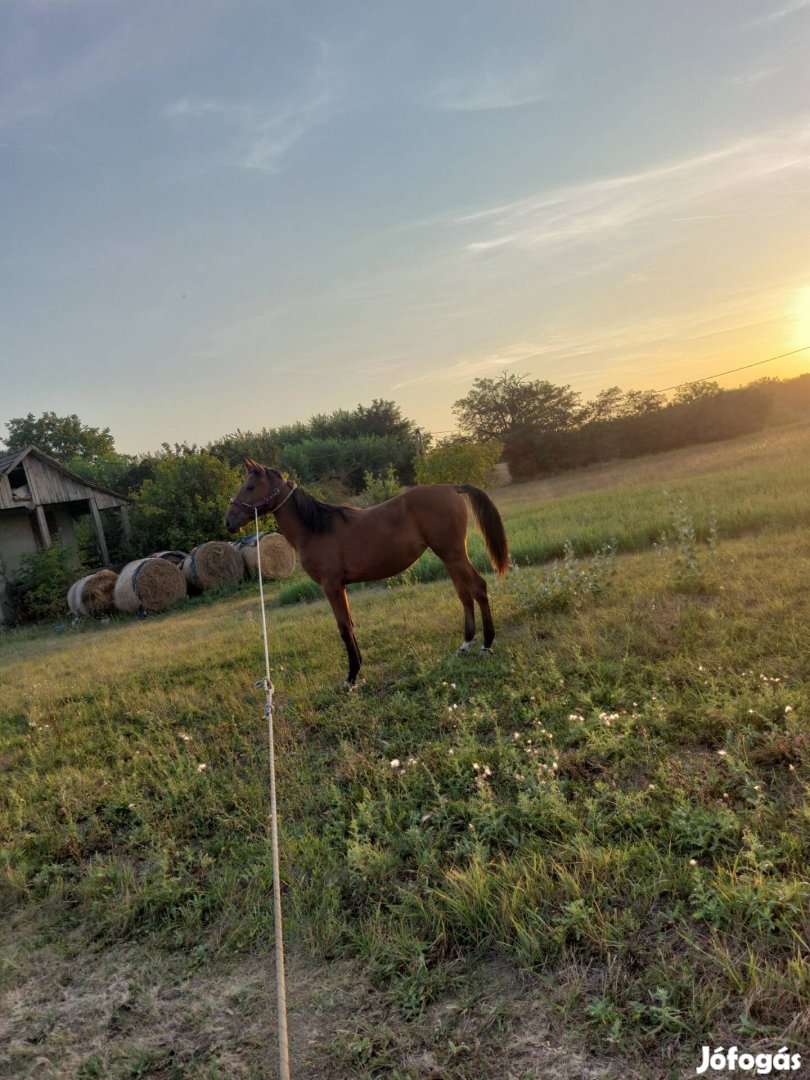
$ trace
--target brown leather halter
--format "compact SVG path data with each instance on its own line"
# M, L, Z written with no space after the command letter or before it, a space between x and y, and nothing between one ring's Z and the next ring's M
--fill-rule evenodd
M255 510L258 515L273 513L286 502L297 488L297 484L285 479L282 484L275 488L266 496L257 503L253 504L248 503L236 497L230 500L230 505L234 505L252 514ZM285 484L292 484L287 494L278 504L273 505L275 499L283 490Z

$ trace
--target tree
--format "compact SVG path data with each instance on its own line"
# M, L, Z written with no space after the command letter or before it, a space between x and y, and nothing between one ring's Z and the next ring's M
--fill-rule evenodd
M566 430L574 426L579 418L579 394L567 386L558 386L544 380L529 380L528 375L505 372L498 379L480 378L474 381L472 390L463 398L454 403L453 409L463 432L478 442L503 439L513 432L523 427L532 426L544 431Z
M131 511L134 545L140 553L145 554L164 549L188 550L208 540L229 538L224 522L227 505L243 481L243 471L230 466L208 453L202 452L197 454L168 455L156 465L154 478L145 480L140 489L133 497Z
M392 402L376 398L369 406L358 405L355 410L337 410L333 413L316 415L307 421L255 433L238 431L208 445L205 450L230 464L237 464L248 457L293 473L296 479L308 484L321 484L344 489L342 494L358 493L363 490L365 472L379 474L392 466L401 484L413 483L413 462L419 450L419 438L414 422L402 416L399 406Z
M625 392L618 387L612 387L602 391L584 407L581 419L585 423L602 423L639 415L661 409L665 403L663 395L656 391L642 391L632 390Z
M634 417L660 410L666 405L664 395L658 391L652 390L644 391L630 390L625 395L622 415L626 417Z
M15 418L7 422L8 435L5 441L10 448L21 448L32 443L58 461L66 463L73 459L93 461L101 456L114 454L114 440L108 428L100 429L83 425L76 414L61 418L53 411L44 413L38 419L31 413L22 418Z
M704 381L685 385L677 389L673 396L672 403L678 405L686 405L715 396L721 393L721 388L716 381Z
M625 395L621 388L614 386L600 391L594 399L585 405L583 419L588 423L606 422L617 418L623 415L623 407L625 399Z
M415 468L417 482L421 484L442 483L458 484L467 483L484 486L491 480L493 468L500 458L503 450L503 443L496 441L477 443L458 437L445 440L417 460Z

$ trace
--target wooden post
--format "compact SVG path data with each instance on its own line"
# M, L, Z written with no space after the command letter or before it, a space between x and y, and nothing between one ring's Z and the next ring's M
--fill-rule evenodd
M36 514L42 540L45 548L49 548L52 542L46 519L44 508L41 504L36 504Z
M127 508L123 503L120 507L122 526L126 540L131 543L132 537L131 525Z
M104 567L110 567L110 561L99 510L96 504L95 499L91 498L88 502L94 521L95 528Z

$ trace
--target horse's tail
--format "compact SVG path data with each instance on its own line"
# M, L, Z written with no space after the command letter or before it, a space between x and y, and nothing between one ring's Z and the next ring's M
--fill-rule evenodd
M457 492L468 497L478 526L483 535L488 556L495 570L501 575L505 574L509 564L508 542L502 518L492 499L481 489L468 483L454 488Z

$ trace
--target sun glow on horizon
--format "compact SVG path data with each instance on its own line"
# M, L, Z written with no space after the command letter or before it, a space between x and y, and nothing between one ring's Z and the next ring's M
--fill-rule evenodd
M791 325L790 330L789 342L792 348L801 349L810 345L810 284L796 290L792 307L790 321Z

